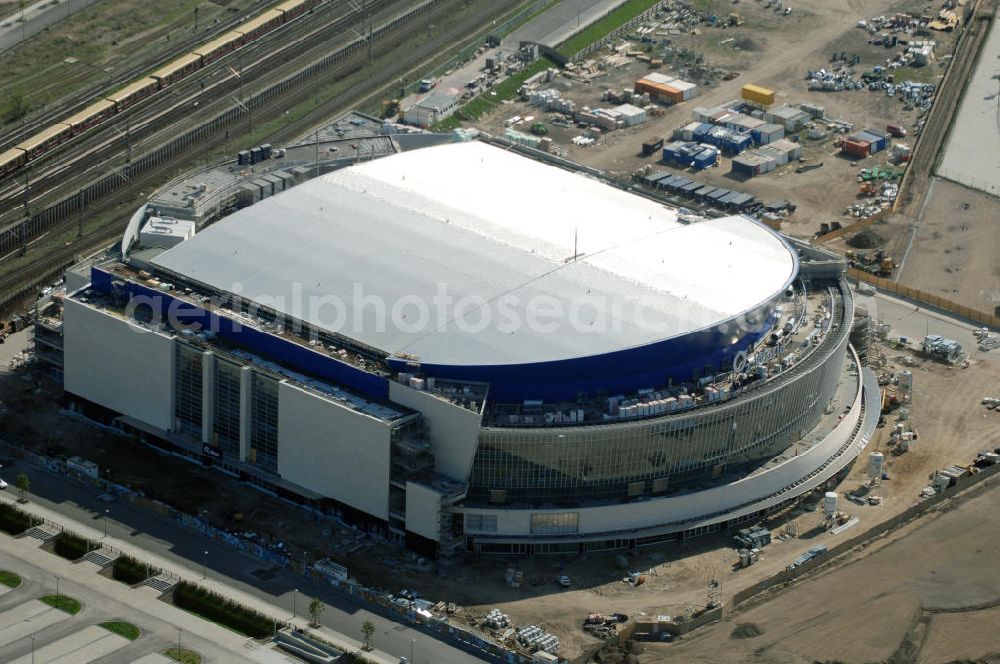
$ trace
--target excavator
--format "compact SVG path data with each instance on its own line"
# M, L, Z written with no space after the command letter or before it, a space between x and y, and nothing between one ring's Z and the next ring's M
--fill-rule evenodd
M893 258L886 256L884 250L877 250L874 254L870 254L848 250L845 254L850 266L880 277L891 277L896 267L895 263Z

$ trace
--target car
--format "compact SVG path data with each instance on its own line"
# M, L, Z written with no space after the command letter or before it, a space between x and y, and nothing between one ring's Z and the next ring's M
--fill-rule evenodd
M8 488L8 485L4 480L0 479L0 490L4 490Z
M569 587L572 585L570 577L568 575L562 574L557 579L560 586L565 587Z

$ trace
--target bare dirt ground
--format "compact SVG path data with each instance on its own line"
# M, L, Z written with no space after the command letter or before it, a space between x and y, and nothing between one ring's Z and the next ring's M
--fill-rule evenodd
M990 195L941 178L935 178L913 243L899 276L901 282L991 314L1000 303L1000 233L996 222L1000 217L1000 199Z
M551 138L572 160L624 176L649 163L666 170L676 170L656 163L658 157L640 157L641 142L652 136L670 136L673 127L689 123L694 106L708 107L739 98L740 86L750 82L776 90L776 105L809 102L825 106L828 117L853 123L859 128L898 123L911 129L918 118L918 111L905 111L901 100L865 90L827 93L807 90L806 72L828 66L833 52L856 54L862 59L855 69L858 73L884 63L891 51L867 43L870 34L856 27L856 21L891 12L923 12L929 4L917 0L865 2L808 0L795 4L792 16L780 17L759 2L743 2L737 5L717 0L694 3L699 8L725 17L730 11L740 11L745 25L723 29L704 26L696 34L671 35L674 46L702 53L708 65L741 73L736 79L700 87L697 98L666 109L663 115L637 127L608 133L597 146L577 147L569 141L581 131L549 126ZM856 177L860 168L887 165L886 152L856 162L840 156L834 145L835 135L813 142L801 133L804 155L811 163L822 162L823 168L796 175L794 163L766 175L747 180L731 175L731 161L724 158L717 167L690 175L703 182L747 192L766 202L787 198L799 205L796 214L781 230L799 237L814 237L821 222L850 220L843 215L847 206L859 200ZM553 85L579 106L607 106L600 101L602 90L630 88L635 80L654 68L639 61L585 84L558 78ZM547 113L522 101L508 105L478 123L485 131L502 135L505 118L533 115L541 121ZM939 82L944 70L935 63L925 67L898 69L895 79ZM958 38L955 34L935 33L939 57L950 52ZM742 44L742 50L734 50L732 44Z
M790 664L794 662L921 662L932 664L961 661L983 661L1000 653L1000 640L995 629L1000 593L1000 577L989 572L1000 565L996 534L1000 516L994 505L1000 494L1000 481L989 480L990 487L977 487L942 506L889 541L868 547L847 564L833 567L813 578L796 584L767 601L735 613L675 643L648 645L641 662L749 662ZM763 633L753 638L734 638L733 629L740 623L752 623Z

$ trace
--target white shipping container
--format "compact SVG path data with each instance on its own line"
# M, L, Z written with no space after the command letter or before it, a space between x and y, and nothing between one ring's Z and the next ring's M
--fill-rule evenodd
M640 81L644 81L656 84L672 84L679 79L657 72L652 72L640 78Z

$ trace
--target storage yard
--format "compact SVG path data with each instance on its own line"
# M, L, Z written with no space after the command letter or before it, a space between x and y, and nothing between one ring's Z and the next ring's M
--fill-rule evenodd
M797 3L789 15L758 2L738 4L714 2L698 5L700 14L675 5L627 39L616 40L616 54L605 49L556 76L533 83L532 101L513 102L478 123L486 131L498 136L513 130L530 135L536 123L544 123L544 146L570 159L626 177L644 167L690 178L702 184L748 194L763 204L789 199L798 209L782 221L782 231L807 239L821 233L821 224L847 224L886 207L895 198L894 183L885 191L880 181L863 193L858 180L862 168L889 167L902 170L959 33L928 28L939 7L930 8L924 3L871 3L847 8L819 2ZM714 143L721 149L699 161L661 162L661 152L643 154L643 146L659 139ZM645 120L609 131L605 111L625 102L647 109ZM717 124L734 135L756 133L743 143L706 140L705 134L677 136L694 122ZM798 145L775 159L769 142L780 138ZM670 79L679 79L686 92L656 94L655 85L670 87ZM932 15L924 21L896 17L905 12ZM733 117L710 119L721 111L739 111ZM930 49L934 55L923 64L914 66ZM746 85L760 96L740 96ZM601 130L584 129L576 121L600 126ZM840 145L854 135L855 148ZM868 129L867 141L857 134ZM726 18L737 9L739 18ZM768 154L762 165L760 151Z

